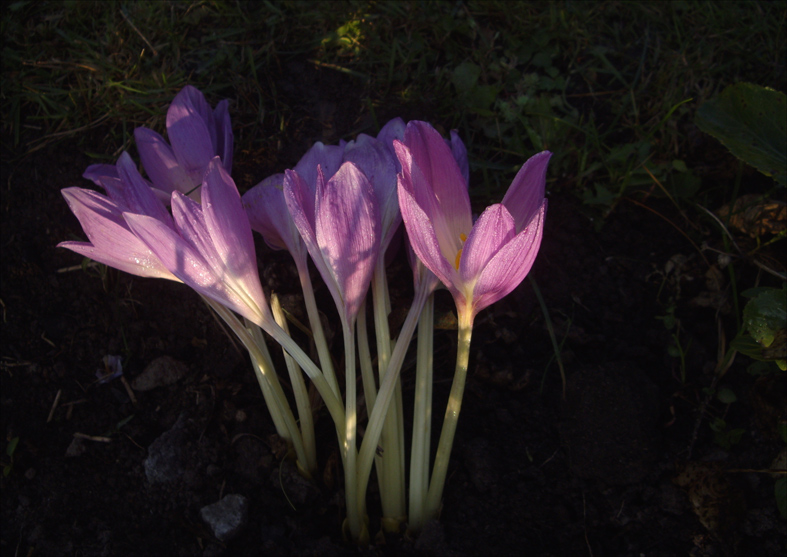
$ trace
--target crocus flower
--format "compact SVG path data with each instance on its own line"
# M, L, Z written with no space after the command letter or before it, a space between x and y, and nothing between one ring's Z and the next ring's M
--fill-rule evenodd
M284 196L284 174L276 174L265 179L244 194L242 199L251 227L262 235L267 244L273 249L287 249L292 255L300 269L301 264L305 270L307 249L289 212ZM329 146L317 142L301 159L294 169L310 189L312 197L316 189L318 165L322 170L323 175L330 179L340 167L345 145Z
M546 169L551 153L545 151L534 156L526 162L515 178L502 203L488 207L474 225L466 182L450 149L436 130L425 122L409 122L403 143L397 141L393 143L402 168L398 182L400 207L412 247L419 258L453 294L461 320L471 323L478 312L507 295L523 280L532 266L541 243L546 204L544 197Z
M186 86L177 95L168 109L166 123L170 146L161 135L145 127L135 128L135 139L142 163L148 176L165 200L169 201L170 194L174 191L192 195L193 199L199 199L198 189L203 181L203 175L213 157L218 155L226 171L231 173L233 137L228 110L229 100L222 100L213 111L201 92L193 86Z
M129 155L123 152L116 166L106 165L96 165L89 167L84 176L105 187L108 197L94 191L75 187L63 189L62 194L82 226L90 242L63 242L58 245L117 269L140 276L178 280L161 262L146 244L134 235L123 216L124 213L137 213L159 222L166 228L173 228L174 224L164 206L157 198L148 184L139 174Z
M381 252L385 252L401 222L401 216L396 192L397 188L397 174L399 170L399 164L393 149L393 140L404 138L405 124L401 118L396 118L385 125L376 138L362 133L354 140L348 143L344 152L344 160L354 162L366 176L372 185L374 190L381 218Z
M214 157L208 165L204 178L201 205L177 191L172 192L172 207L175 224L173 228L148 215L123 213L132 231L156 256L166 269L183 282L201 294L218 302L263 327L267 326L273 319L260 284L251 229L236 186L223 166L219 157Z
M316 189L312 188L297 171L289 170L285 173L284 187L285 199L291 215L311 256L327 285L339 309L348 323L353 323L367 291L380 247L380 218L372 187L365 175L352 162L345 162L327 183L320 167L317 172Z

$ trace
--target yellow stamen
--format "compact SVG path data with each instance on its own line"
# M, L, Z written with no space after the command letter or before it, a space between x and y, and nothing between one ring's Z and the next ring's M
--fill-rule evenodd
M463 251L463 249L459 249L459 250L456 256L455 262L455 266L456 270L459 270L461 256ZM463 244L467 240L467 236L463 233L460 233L460 239Z

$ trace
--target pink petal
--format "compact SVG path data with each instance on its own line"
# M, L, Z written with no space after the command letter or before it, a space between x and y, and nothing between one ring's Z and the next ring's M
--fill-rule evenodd
M256 302L263 308L265 299L259 279L255 248L250 225L234 182L222 165L219 157L214 157L206 171L202 195L202 203L207 229L217 253L233 280L237 280Z
M228 286L221 277L217 277L212 268L195 248L174 231L153 218L142 215L125 213L124 217L132 230L153 252L167 269L189 286L198 292L226 306L263 327L264 319L259 309L252 306Z
M252 229L260 233L271 248L276 249L288 249L288 245L284 238L287 236L287 231L292 222L284 197L283 186L284 174L277 174L267 178L243 194L242 201Z
M316 182L317 191L314 191L296 171L290 170L285 171L284 191L286 203L293 221L299 232L307 250L330 292L338 308L342 308L344 304L344 299L338 284L321 251L317 241L316 230L316 198L322 195L324 188L324 177L318 167Z
M449 144L452 154L467 185L469 182L469 163L467 150L463 142L458 134L455 130L451 130L450 135L451 138Z
M213 118L216 128L216 141L214 153L221 157L224 168L231 174L233 158L233 148L234 144L231 123L228 110L230 102L226 99L218 103L213 112Z
M473 316L486 307L503 298L516 288L530 271L539 250L543 232L543 227L547 204L545 199L540 208L524 230L519 233L496 253L479 276L473 292Z
M405 122L400 118L394 118L385 124L378 134L377 139L381 141L392 156L396 159L393 147L393 141L395 140L404 141L406 126ZM397 160L397 173L400 169Z
M397 187L397 161L391 147L387 147L383 142L362 133L355 141L351 141L345 148L344 160L355 163L371 183L374 189L375 196L380 212L381 218L383 239L381 243L383 249L387 248L401 220L398 204Z
M112 196L122 196L126 210L130 212L148 215L171 226L172 220L163 203L156 197L150 184L141 177L136 166L127 152L122 152L117 164L117 170L124 187Z
M72 211L78 219L91 243L75 242L63 242L58 245L125 272L140 276L178 280L161 263L153 254L149 248L131 232L122 217L119 207L114 202L95 192L78 188L65 188L62 193Z
M380 247L380 222L372 187L365 175L352 163L343 164L323 189L318 179L318 192L316 212L316 239L321 252L337 284L344 301L343 305L349 321L353 321L369 286Z
M420 169L425 179L425 183L439 206L439 211L433 212L424 207L421 199L416 196L423 209L439 220L434 225L443 246L443 234L452 236L461 233L468 234L472 226L472 213L466 182L452 153L439 133L427 123L412 121L408 123L404 142L410 150L414 162Z
M297 164L294 169L303 179L313 192L315 191L317 178L317 167L320 166L325 177L329 179L334 175L341 165L344 152L344 146L327 146L317 141L300 160Z
M418 172L417 167L403 164L402 172L399 177L398 195L402 215L413 251L426 267L434 273L446 287L455 292L454 283L458 278L455 268L448 262L441 249L432 221L417 202L412 192L412 184L411 171Z
M516 223L516 228L519 232L525 227L532 217L539 209L544 198L547 166L553 153L544 150L528 159L517 174L502 201L514 218Z
M141 127L135 129L134 134L135 140L142 164L148 176L156 188L166 192L168 199L172 191L176 190L186 194L202 184L195 184L180 165L172 149L165 141L161 135L147 128Z
M311 255L319 251L316 240L315 229L315 189L309 186L296 170L285 170L284 194L287 207L295 225L299 232Z
M465 282L472 284L484 269L497 252L515 236L516 232L513 218L504 206L500 204L489 206L476 222L464 245L460 260L459 269L460 278Z
M103 248L97 247L90 243L68 241L59 243L57 247L68 249L78 254L108 266L133 275L148 278L160 278L180 282L180 280L163 267L156 257L146 246L130 233L113 235L112 231L106 230L107 239L114 242L113 250L109 251ZM129 237L134 238L135 241L126 241Z
M216 131L213 125L212 111L201 93L195 87L187 86L177 95L168 109L166 122L168 136L177 160L193 181L201 182L202 172L215 154L216 136Z
M183 240L187 242L202 258L209 266L214 274L220 277L225 275L224 265L216 249L206 224L203 208L200 204L178 192L173 192L171 203L175 222L177 226L177 231Z
M435 194L430 183L423 174L421 167L415 164L413 151L400 142L394 141L394 147L402 167L399 177L399 187L407 190L424 213L436 237L444 258L451 263L452 268L457 253L462 247L462 235L468 235L472 228L472 219L470 213L462 217L447 214L441 201ZM467 191L464 189L464 196L467 197ZM400 210L401 208L401 192L400 194ZM441 275L433 269L436 275Z
M97 185L98 185L106 190L105 182L110 181L118 181L120 180L117 169L115 165L99 164L90 165L83 174L83 177L92 181Z

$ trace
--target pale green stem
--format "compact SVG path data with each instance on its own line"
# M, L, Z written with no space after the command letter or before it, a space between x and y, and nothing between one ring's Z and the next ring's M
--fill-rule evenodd
M307 266L304 259L303 264L296 261L306 309L313 337L318 354L322 371L328 383L331 387L336 397L341 398L338 382L334 371L333 364L329 348L326 339L316 302L313 286L311 282Z
M383 510L383 528L387 531L398 531L400 522L406 519L405 486L403 444L403 420L400 412L401 404L401 392L400 383L397 379L396 402L389 405L380 442L383 463L382 474L379 478L381 499ZM381 385L388 370L391 350L391 340L388 319L390 306L385 269L385 257L379 257L373 277L372 286L377 347L378 369Z
M426 503L425 521L437 518L439 511L446 478L448 464L456 430L458 418L460 413L468 366L472 331L472 316L464 312L459 315L459 323L456 367L440 438L438 445L434 466Z
M265 401L278 435L292 443L292 435L287 426L280 408L281 405L277 402L268 378L275 374L274 369L269 361L259 359L254 352L248 351L252 360L253 368Z
M388 408L394 396L402 364L417 324L420 313L428 295L425 289L421 289L416 292L415 298L403 325L390 359L388 369L381 383L376 402L371 412L359 453L358 466L358 497L364 500L372 466Z
M362 382L367 411L367 415L371 412L375 404L377 390L369 344L366 311L366 300L365 298L360 307L357 319L356 330L358 341L358 348L360 365L362 376ZM383 459L378 456L375 459L375 467L379 479L383 476L382 468L384 464Z
M292 442L298 460L305 464L307 460L301 436L288 402L270 362L270 357L265 348L265 354L249 331L232 311L217 302L204 297L206 301L236 334L249 352L254 363L258 381L273 419L273 414L278 413L285 427L286 434L281 436ZM266 390L265 383L270 389L270 401L265 395Z
M369 344L366 313L366 301L365 298L360 307L357 319L356 332L358 339L358 347L359 357L365 400L368 413L373 408L375 403L377 390Z
M266 321L264 330L291 355L313 382L324 402L337 428L337 434L342 444L344 438L345 416L344 409L339 398L337 398L324 376L309 357L285 331L273 321Z
M253 363L253 368L265 401L278 435L281 437L291 441L290 434L288 430L282 414L279 410L279 405L276 401L268 378L278 381L274 366L266 344L262 338L261 331L257 325L244 318L244 323L247 329L251 330L256 346L259 348L262 355L262 360L256 357L254 351L248 351ZM239 337L237 330L235 335ZM232 329L232 324L228 324ZM226 317L223 321L227 322Z
M312 411L307 388L300 368L290 355L283 351L286 364L295 399L300 424L300 428L307 460L301 464L310 477L317 472L316 444L313 423ZM289 334L286 318L280 304L278 296L274 295L271 298L271 308L275 320L284 331Z
M345 411L346 421L344 443L345 461L344 459L346 508L348 527L352 539L362 544L363 536L368 536L368 532L362 531L365 527L363 517L365 513L365 506L359 499L357 492L356 472L357 460L356 436L357 430L357 403L356 384L355 339L354 323L349 323L342 315L342 326L344 339L345 357L345 402L346 406Z
M418 335L414 409L410 469L408 531L414 533L420 532L424 525L424 507L429 485L429 472L433 370L433 334L434 312L434 296L432 293L424 306L418 324Z

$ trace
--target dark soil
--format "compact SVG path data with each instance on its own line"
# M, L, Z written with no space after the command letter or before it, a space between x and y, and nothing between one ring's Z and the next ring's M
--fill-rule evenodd
M195 293L178 284L79 267L81 258L55 244L84 235L58 192L66 186L90 186L80 175L91 161L74 142L62 142L15 159L2 167L2 430L7 440L20 438L12 458L3 454L1 551L3 555L310 555L376 554L473 555L781 555L786 549L787 529L776 508L773 478L764 472L782 448L772 429L785 404L782 386L748 375L741 356L721 381L713 382L719 347L719 319L728 340L735 333L724 270L720 289L707 280L708 266L675 227L643 208L621 201L599 232L573 196L551 196L542 250L533 270L561 342L567 377L565 397L544 317L529 281L477 318L469 377L439 523L430 524L417 540L395 535L380 536L363 552L342 540L343 494L331 422L324 410L317 412L320 463L326 473L314 483L305 482L283 456L246 355L232 342ZM363 120L345 94L349 86L328 71L308 76L309 90L323 90L322 101L303 92L303 117L279 152L267 153L264 164L237 157L235 174L242 189L294 163L312 140L334 141ZM200 516L201 508L235 493L248 499L248 518L236 537L221 543ZM293 265L286 254L272 252L258 242L263 283L297 305ZM438 329L436 336L435 431L439 427L453 369L455 331ZM681 342L688 350L684 366L667 352L674 334L659 319L671 304L681 321ZM127 390L153 361L176 382L147 390ZM397 259L390 272L394 299L409 303L411 272ZM105 355L124 356L124 378L101 383L95 380ZM709 426L710 419L723 416L730 429L743 429L740 442L724 447ZM728 407L706 394L705 389L724 385L739 399ZM368 494L372 531L378 530L377 493ZM88 140L93 150L114 151L96 130ZM669 204L647 203L676 223L683 222ZM405 400L412 399L413 368L403 370ZM450 313L451 300L444 291L438 301L438 313ZM167 462L153 474L144 464L155 457ZM327 316L334 315L324 289L319 292ZM703 306L697 300L716 294L715 305Z

